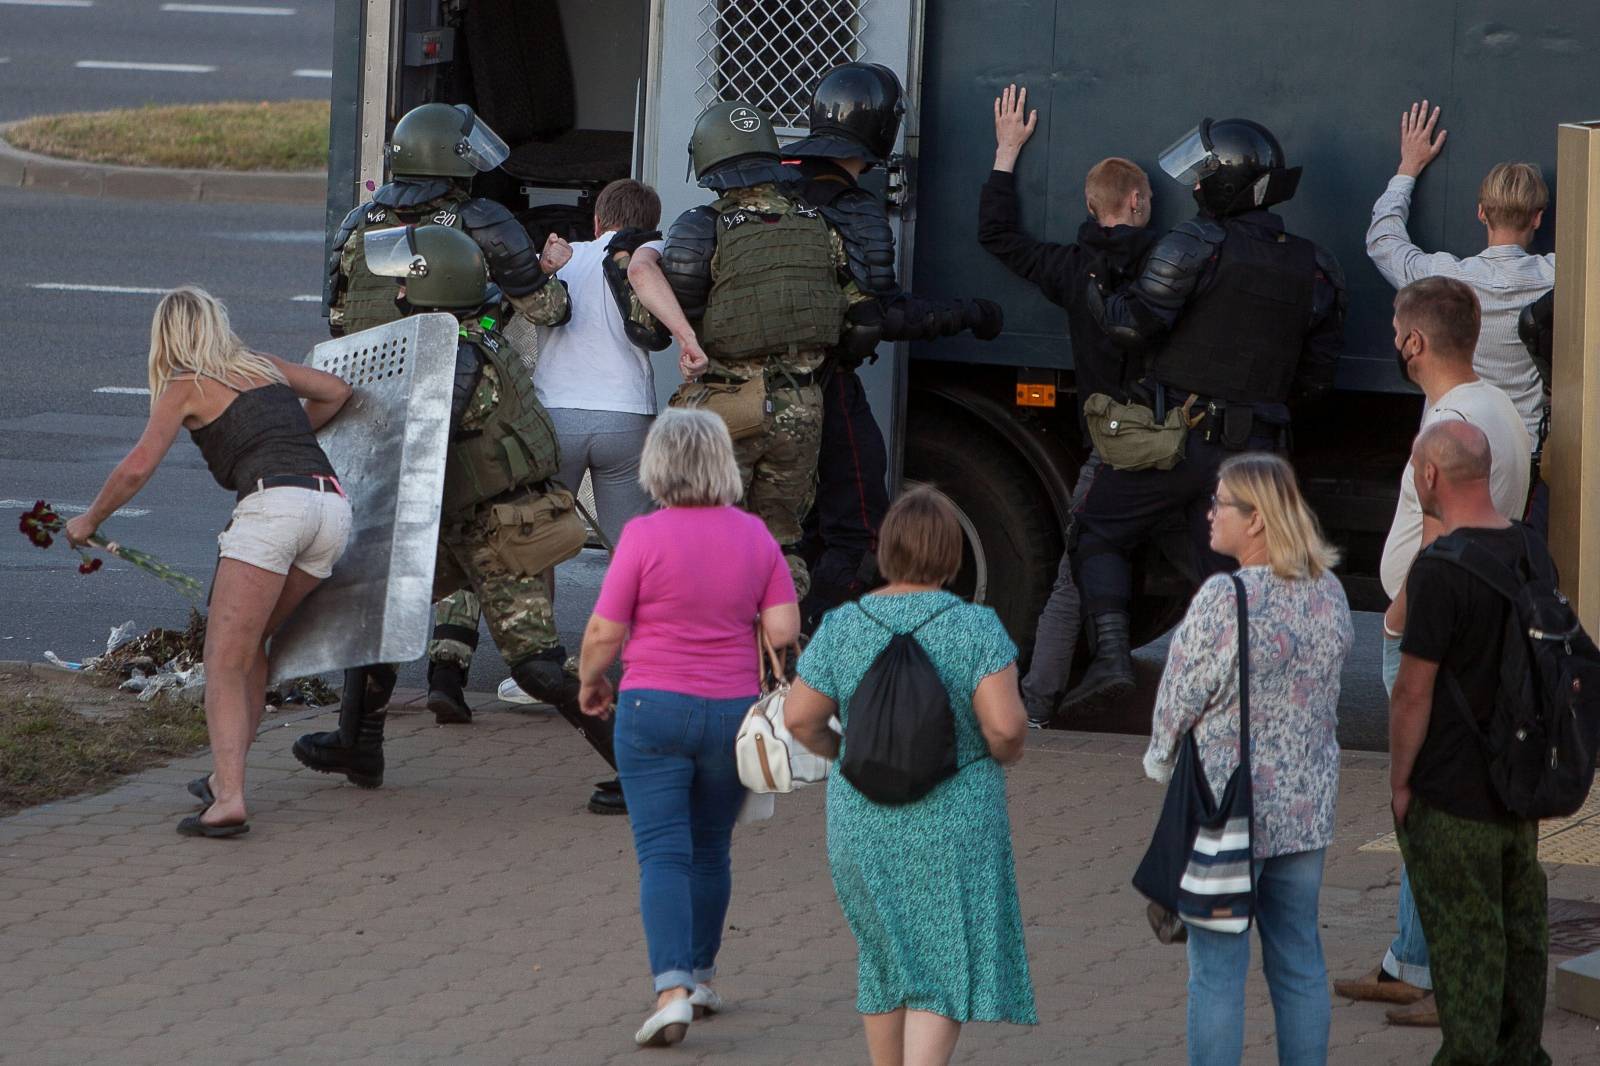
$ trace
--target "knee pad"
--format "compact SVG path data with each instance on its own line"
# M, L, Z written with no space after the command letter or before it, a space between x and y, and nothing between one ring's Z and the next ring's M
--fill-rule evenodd
M543 652L512 665L511 672L518 685L527 693L540 701L555 704L565 701L575 700L580 687L578 681L563 668L563 662L566 656L564 649L558 647Z

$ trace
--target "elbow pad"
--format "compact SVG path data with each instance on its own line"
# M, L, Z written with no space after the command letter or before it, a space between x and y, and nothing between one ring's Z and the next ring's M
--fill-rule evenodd
M931 340L958 334L968 327L967 309L963 301L952 299L925 299L902 293L884 303L882 334L884 340Z
M622 320L625 334L632 345L652 352L663 350L671 344L670 334L639 301L627 277L627 261L632 256L625 252L619 258L609 247L601 265L604 277Z
M471 199L462 204L461 217L464 230L478 243L484 255L490 276L508 297L523 297L543 287L550 279L540 268L540 258L526 230L505 207L496 202L482 199Z
M467 412L476 388L482 364L482 357L474 343L463 339L458 345L452 384L450 423L452 436L460 432L462 420Z
M1342 324L1345 319L1348 305L1348 293L1342 266L1333 254L1317 245L1315 259L1317 274L1313 289L1312 321L1319 323L1332 317L1335 322Z
M848 308L839 345L840 357L838 363L848 369L853 369L865 361L875 360L877 344L884 338L884 312L877 300L869 299L859 301Z
M716 215L708 205L686 211L669 229L661 255L661 268L686 317L696 320L703 317L712 285L711 261L716 249Z

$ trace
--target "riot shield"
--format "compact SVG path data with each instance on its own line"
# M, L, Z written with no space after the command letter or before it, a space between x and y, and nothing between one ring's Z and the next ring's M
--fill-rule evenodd
M317 437L348 495L354 516L350 541L330 578L320 584L282 627L270 645L269 683L362 665L412 661L424 653L431 628L432 588L449 429L450 406L459 324L452 314L434 313L417 315L317 345L306 359L308 365L335 374L354 386L354 394L339 415Z

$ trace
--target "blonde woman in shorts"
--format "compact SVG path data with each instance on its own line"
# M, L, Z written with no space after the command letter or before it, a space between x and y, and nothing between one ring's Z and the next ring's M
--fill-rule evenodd
M250 350L232 331L225 306L200 288L180 287L162 297L152 321L148 368L152 412L140 440L112 472L87 512L67 523L65 534L74 545L84 545L106 518L130 501L149 481L181 430L187 428L219 485L237 495L232 519L219 537L220 557L212 587L204 653L206 717L214 764L213 773L188 784L205 809L179 822L178 832L190 836L229 837L248 832L244 763L264 711L268 639L341 557L351 528L351 512L343 490L313 433L336 415L352 393L349 385L332 375Z

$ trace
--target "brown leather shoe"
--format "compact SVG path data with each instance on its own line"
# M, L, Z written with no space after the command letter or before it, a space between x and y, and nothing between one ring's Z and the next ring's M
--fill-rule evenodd
M1430 995L1429 991L1384 973L1380 965L1359 978L1334 981L1333 988L1336 994L1352 1000L1380 1002L1405 1005L1414 1003Z
M1397 1007L1386 1011L1386 1018L1389 1023L1400 1026L1425 1027L1440 1028L1440 1019L1435 998L1431 992L1409 1006Z

